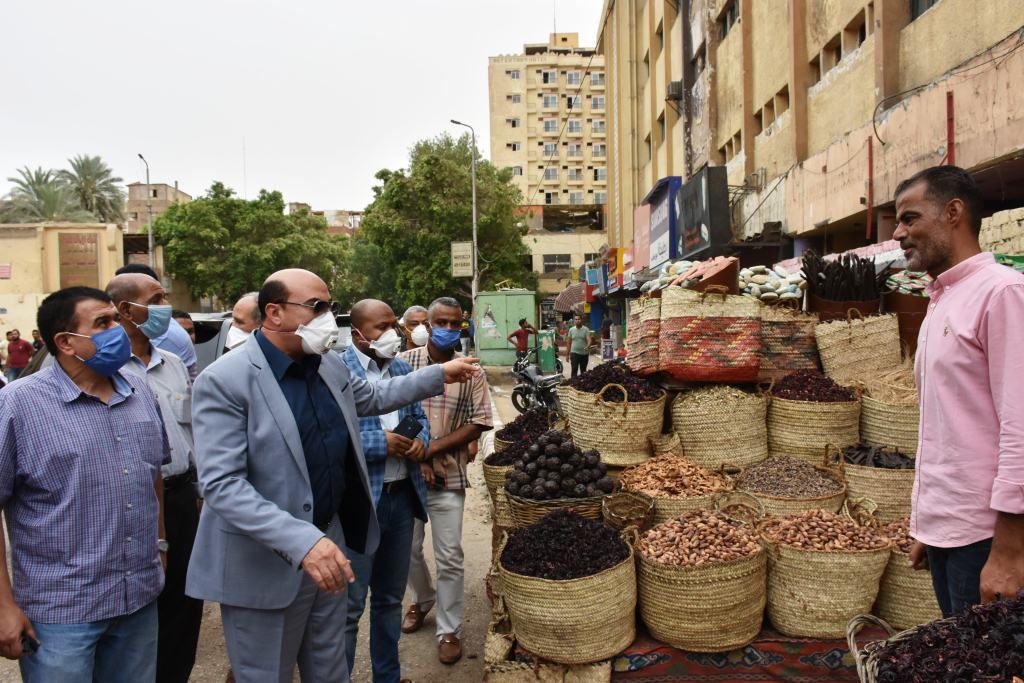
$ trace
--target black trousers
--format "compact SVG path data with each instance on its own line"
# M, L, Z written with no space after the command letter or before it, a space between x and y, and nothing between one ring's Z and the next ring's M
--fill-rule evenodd
M571 377L576 377L579 373L586 372L589 360L589 355L587 354L570 353L571 363Z
M187 683L195 661L203 610L203 601L185 596L186 575L199 521L198 500L194 485L182 484L164 491L164 506L166 537L169 544L165 585L158 599L158 622L157 683Z

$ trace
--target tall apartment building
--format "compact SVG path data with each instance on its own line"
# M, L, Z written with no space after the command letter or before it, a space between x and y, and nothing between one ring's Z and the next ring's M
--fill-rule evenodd
M539 289L542 294L554 294L572 282L571 272L599 252L604 242L603 215L608 199L606 101L603 57L592 48L580 48L577 33L552 33L547 43L524 45L523 53L489 58L490 134L491 163L498 167L512 169L513 179L523 193L524 220L530 232L524 241L531 250L534 270L541 275Z
M152 183L148 185L140 182L128 184L128 197L126 205L127 222L125 234L130 235L145 234L148 218L148 206L151 202L154 219L166 211L171 204L179 202L186 203L193 201L191 195L179 190L177 182L172 186L161 183Z
M795 238L797 252L807 245L830 252L890 238L894 229L893 192L899 181L928 166L953 162L974 172L986 195L988 212L1024 206L1024 104L1014 83L1024 82L1024 3L1016 0L621 0L605 0L597 45L607 72L609 168L608 243L626 252L647 244L654 229L646 224L644 201L665 177L679 176L684 184L706 167L725 166L733 239L740 240L775 228Z

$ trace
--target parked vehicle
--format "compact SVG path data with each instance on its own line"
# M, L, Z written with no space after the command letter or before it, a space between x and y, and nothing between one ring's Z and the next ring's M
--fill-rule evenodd
M557 374L549 375L541 375L536 361L537 349L532 349L515 363L512 371L517 383L513 389L511 399L514 407L521 413L538 406L544 406L553 410L560 410L560 406L556 388L564 379L561 362L556 362Z

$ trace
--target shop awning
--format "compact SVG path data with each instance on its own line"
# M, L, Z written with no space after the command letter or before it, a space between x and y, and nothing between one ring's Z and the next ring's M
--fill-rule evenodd
M575 305L583 303L585 295L585 287L584 283L576 283L568 287L556 296L554 307L557 312L566 313L573 312Z

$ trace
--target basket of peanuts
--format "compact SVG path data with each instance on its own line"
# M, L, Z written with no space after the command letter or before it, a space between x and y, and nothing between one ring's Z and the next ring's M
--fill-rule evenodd
M893 545L891 540L875 528L877 524L866 514L856 521L849 515L817 509L783 517L770 517L758 526L768 551L767 614L776 628L785 635L796 637L827 638L845 638L847 622L855 616L869 611L879 593L880 581L887 565Z
M692 509L663 521L642 534L638 543L638 604L641 617L655 638L675 647L696 652L722 652L742 647L753 641L761 629L766 596L766 554L754 525L765 513L756 498L742 493L725 493L715 501L714 509Z

